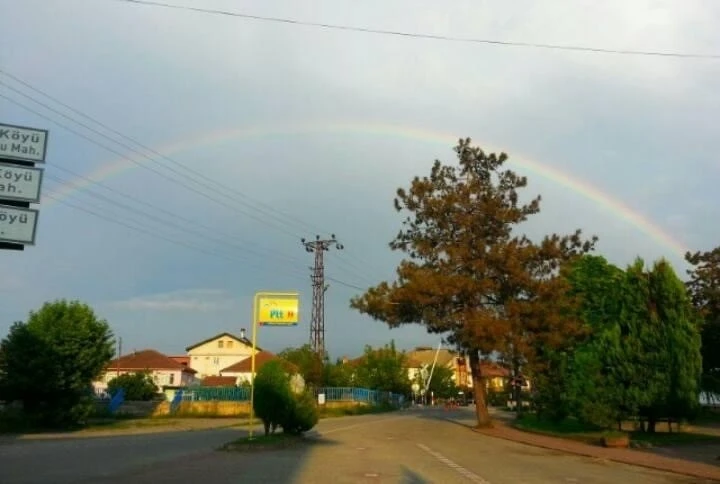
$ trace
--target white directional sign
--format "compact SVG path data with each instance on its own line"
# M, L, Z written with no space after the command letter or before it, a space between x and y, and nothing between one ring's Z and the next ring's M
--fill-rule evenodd
M0 158L11 159L39 163L45 163L46 148L48 131L44 130L20 126L0 124Z
M33 168L0 163L0 199L9 200L25 201L35 203L40 201L41 184L42 180L43 170L38 168Z
M38 214L37 210L0 205L0 241L5 242L18 243L28 245L34 245Z

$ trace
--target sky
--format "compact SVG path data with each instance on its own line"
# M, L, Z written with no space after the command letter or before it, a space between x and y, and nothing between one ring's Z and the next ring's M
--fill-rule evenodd
M684 278L683 251L708 250L720 245L720 227L713 213L719 202L720 167L717 156L720 59L614 54L383 35L164 8L114 0L0 0L0 122L50 130L35 246L0 253L0 335L46 301L67 297L89 303L123 341L123 350L153 348L168 354L183 354L187 346L223 332L251 331L252 295L259 290L300 292L301 321L293 328L260 328L257 344L272 351L309 342L312 255L305 251L299 239L335 235L345 248L326 252L326 344L332 357L359 355L365 345L379 346L393 339L400 348L437 345L440 338L415 325L392 330L349 308L349 299L381 281L391 280L401 255L388 249L403 220L391 205L396 189L427 173L435 159L454 164L453 145L466 136L485 150L509 153L508 166L530 179L523 196L542 195L542 212L524 227L532 237L580 230L599 237L597 252L623 267L639 255L649 261L665 256ZM665 1L495 0L284 1L166 0L172 4L312 22L443 36L622 50L720 55L720 5L710 0Z

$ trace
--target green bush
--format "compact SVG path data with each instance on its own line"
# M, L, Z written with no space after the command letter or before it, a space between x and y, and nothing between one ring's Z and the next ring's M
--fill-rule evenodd
M318 423L319 417L319 413L315 399L312 394L308 392L304 392L299 395L295 396L293 403L290 410L286 416L286 420L282 424L284 433L299 435L313 428Z
M266 435L285 422L289 421L288 414L293 410L294 400L289 382L289 377L278 361L269 361L261 367L256 376L254 384L254 397L253 410L263 423Z
M108 382L108 393L115 395L120 388L123 388L125 393L124 398L127 401L148 401L152 400L158 390L149 373L145 372L138 372L134 373L129 373L118 376Z

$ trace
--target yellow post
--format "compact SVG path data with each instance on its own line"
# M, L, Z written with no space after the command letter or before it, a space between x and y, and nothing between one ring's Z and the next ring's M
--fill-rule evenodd
M251 390L250 401L249 424L249 440L253 440L254 410L254 388L255 366L256 358L255 360L256 346L257 320L257 305L258 295L256 294L253 300L252 332L251 368Z

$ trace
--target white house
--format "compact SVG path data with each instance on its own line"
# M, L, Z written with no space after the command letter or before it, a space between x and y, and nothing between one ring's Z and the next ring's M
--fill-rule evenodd
M195 375L195 370L155 350L146 349L139 351L134 351L110 362L101 378L93 383L96 392L104 392L107 388L108 383L114 378L123 374L147 371L159 389L165 386L185 386L193 384L196 380Z
M208 376L220 376L221 370L250 357L252 353L252 342L245 337L243 329L239 337L227 332L225 332L187 347L186 351L189 358L188 366L197 371L197 377L202 379ZM256 347L256 354L261 350Z

